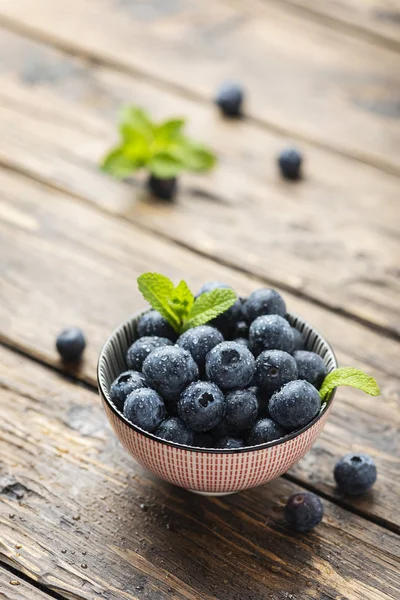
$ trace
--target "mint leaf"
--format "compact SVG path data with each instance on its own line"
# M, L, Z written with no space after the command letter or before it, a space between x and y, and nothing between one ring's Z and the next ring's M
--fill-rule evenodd
M183 327L184 331L190 328L205 324L230 308L235 303L237 298L235 293L232 289L224 288L219 288L207 293L202 294L196 298Z
M342 386L350 386L359 389L364 392L373 396L377 396L380 394L380 390L376 380L362 371L361 370L349 367L337 368L326 376L319 392L323 401L331 391L337 387Z
M129 106L122 109L120 116L119 125L121 136L128 141L136 134L141 135L149 141L154 137L154 126L147 113L141 108L133 106Z
M109 152L104 158L101 166L102 170L112 175L117 178L124 178L132 174L140 165L133 159L125 155L123 148L119 147Z
M171 153L166 151L162 151L153 156L149 161L148 166L152 174L161 179L169 179L177 176L177 175L183 168L181 161Z
M139 289L145 298L155 310L159 311L163 317L167 320L178 333L180 329L180 320L171 307L168 299L173 292L174 288L173 284L169 278L157 273L145 273L138 277L137 281Z
M181 322L186 318L190 311L194 302L194 297L188 286L186 282L182 280L173 290L171 294L168 299L170 305L172 309L179 318Z
M212 169L216 163L216 156L210 151L201 145L192 142L182 136L177 142L177 146L173 151L176 157L181 161L184 168L190 171L199 172L203 172Z
M156 127L154 131L156 142L170 142L176 138L177 136L181 134L182 130L185 125L185 119L171 119L165 121Z

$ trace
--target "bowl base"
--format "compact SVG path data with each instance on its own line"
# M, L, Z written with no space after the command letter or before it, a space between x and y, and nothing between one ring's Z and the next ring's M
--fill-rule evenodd
M219 497L231 495L239 492L236 491L226 492L204 492L196 490L188 489L185 490L187 491L196 494L204 496L215 497Z

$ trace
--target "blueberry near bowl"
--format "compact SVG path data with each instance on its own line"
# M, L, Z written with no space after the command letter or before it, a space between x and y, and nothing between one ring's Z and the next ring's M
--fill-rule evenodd
M373 379L352 368L337 369L337 361L329 344L313 326L300 317L279 307L280 315L267 313L276 310L276 296L264 293L268 301L258 304L255 313L248 317L245 300L237 298L228 285L193 295L184 281L175 287L166 278L160 283L158 274L146 274L139 278L139 288L155 310L172 325L179 336L175 344L166 337L157 342L139 333L149 333L143 324L148 322L149 310L143 310L125 321L112 333L101 350L98 365L98 385L106 414L120 442L139 463L164 480L191 491L208 495L224 495L261 485L283 474L311 448L327 420L338 385L351 385L377 396L380 390ZM249 321L248 345L242 344L214 329L217 314L229 314L229 308L239 301L241 309L234 312L234 319ZM301 337L303 350L297 360L301 368L301 379L298 374L294 329ZM159 318L156 325L165 333L164 325ZM133 361L137 347L141 360Z

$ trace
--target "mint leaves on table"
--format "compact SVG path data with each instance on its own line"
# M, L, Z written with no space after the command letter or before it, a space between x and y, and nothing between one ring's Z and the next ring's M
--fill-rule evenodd
M180 334L188 329L207 323L230 308L237 300L235 292L229 288L219 288L202 294L195 299L187 284L183 280L175 287L171 280L165 276L157 273L145 273L138 277L138 286L145 299L169 322L176 332Z
M143 109L133 106L129 106L122 110L119 122L120 143L107 154L103 160L101 166L103 170L117 178L125 178L131 175L140 168L146 168L156 177L162 179L170 179L175 177L182 171L204 172L213 168L216 163L216 157L210 150L203 146L190 140L183 132L185 125L185 119L171 119L158 123L152 121L149 116Z
M376 380L359 369L348 367L343 367L334 370L326 376L319 391L322 400L325 400L328 395L337 387L342 386L350 386L358 389L372 396L377 396L380 394L380 390Z

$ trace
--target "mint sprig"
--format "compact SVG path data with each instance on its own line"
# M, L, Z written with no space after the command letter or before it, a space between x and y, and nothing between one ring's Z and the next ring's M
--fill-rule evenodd
M235 292L229 288L220 288L202 294L195 299L187 284L183 280L175 287L171 280L163 275L156 273L145 273L138 277L138 287L144 297L154 309L158 311L170 324L179 335L186 330L206 323L228 310L237 300Z
M129 106L124 108L120 116L119 124L120 142L104 158L101 165L102 170L118 178L125 178L141 168L146 168L155 176L161 179L167 179L175 177L182 171L204 172L214 167L216 163L216 156L207 148L190 140L183 132L185 125L185 119L169 119L160 123L153 122L149 116L143 109L133 106Z
M342 368L337 368L327 375L324 380L319 392L322 400L325 400L328 395L336 388L340 386L348 386L356 388L370 395L375 396L380 395L380 390L376 380L359 369L348 367L344 367Z

